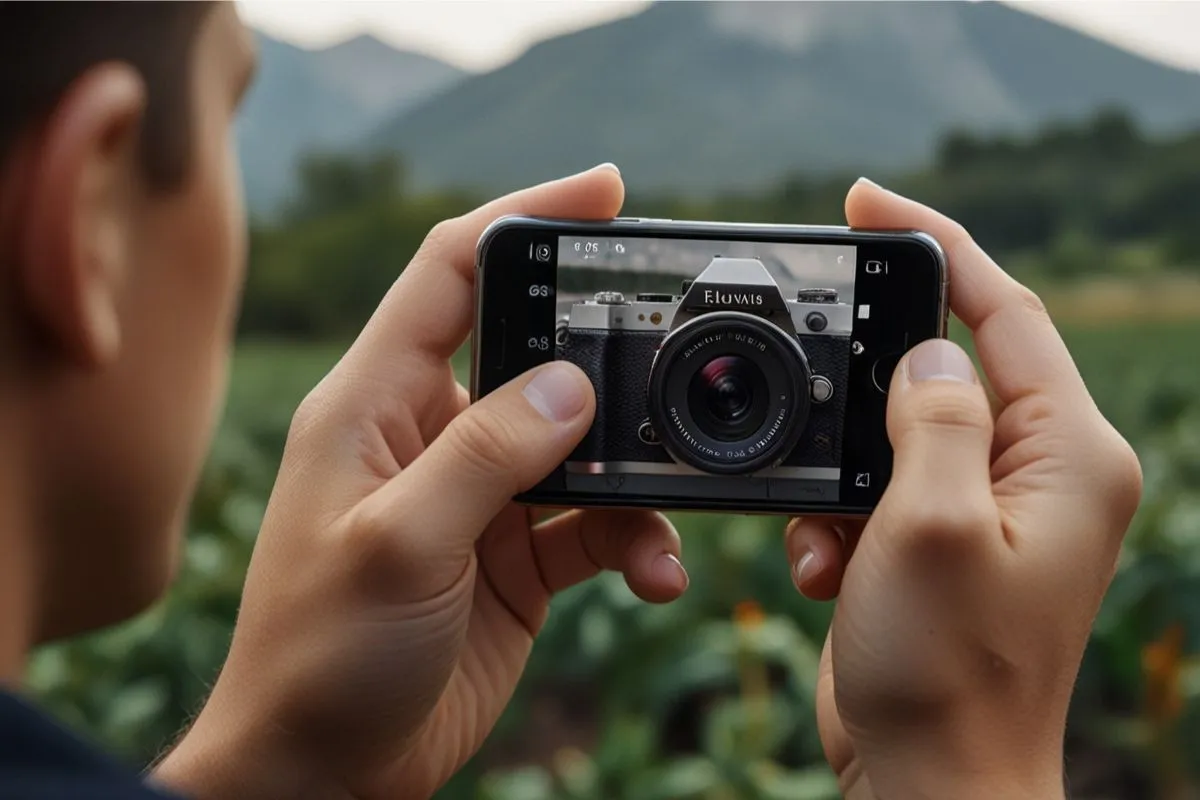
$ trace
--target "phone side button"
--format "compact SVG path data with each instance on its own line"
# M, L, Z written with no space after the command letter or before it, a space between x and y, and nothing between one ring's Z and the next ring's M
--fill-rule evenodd
M896 352L886 354L877 359L872 368L872 380L876 389L882 393L887 394L892 380L893 374L903 353Z

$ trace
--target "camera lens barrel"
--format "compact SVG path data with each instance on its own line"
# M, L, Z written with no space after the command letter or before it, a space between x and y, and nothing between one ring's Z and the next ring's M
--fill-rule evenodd
M669 334L663 342L650 372L647 397L651 424L673 459L711 474L747 474L773 466L793 451L807 423L811 404L810 381L812 377L806 357L796 338L763 318L744 312L722 311L697 316Z

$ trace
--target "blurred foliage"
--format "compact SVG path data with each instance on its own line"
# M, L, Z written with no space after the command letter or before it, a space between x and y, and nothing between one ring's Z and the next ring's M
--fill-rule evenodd
M887 179L890 187L938 207L963 223L988 250L1023 279L1066 281L1099 275L1144 275L1164 270L1200 272L1200 132L1165 140L1148 139L1120 112L1106 111L1087 122L1053 126L1027 139L952 134L946 138L933 164L923 172ZM405 190L403 165L390 156L357 159L325 154L312 156L301 165L301 191L281 221L252 227L250 275L241 322L244 334L311 338L342 337L355 334L435 222L475 207L481 198L456 195L409 195ZM733 195L708 199L684 199L631 195L623 213L653 217L842 224L844 195L854 176L816 180L790 175L773 189L753 196Z
M664 607L640 604L616 576L606 576L559 596L516 697L483 750L440 795L448 800L830 798L838 796L816 740L813 695L817 659L832 607L805 601L794 591L781 543L782 520L677 514L692 586L681 601ZM167 599L148 614L114 629L39 651L31 665L31 685L53 711L134 763L146 763L184 727L222 663L237 608L240 586L294 407L337 358L435 222L471 207L474 198L407 195L400 164L316 156L305 165L302 196L281 223L253 229L251 270L229 404L193 510L182 575ZM1105 317L1064 326L1064 335L1102 409L1137 447L1146 471L1146 493L1085 658L1072 711L1067 768L1074 798L1186 798L1200 786L1200 478L1200 374L1193 357L1200 321L1164 322L1149 307L1140 323L1114 325ZM927 173L896 179L895 186L955 213L990 249L1043 283L1108 272L1126 276L1192 268L1200 214L1200 135L1149 143L1121 115L1107 113L1085 126L1053 128L1028 141L951 136ZM765 196L690 202L636 197L627 212L659 216L838 223L846 181L813 182L794 176Z
M440 795L446 799L535 800L542 798L836 798L816 737L813 700L816 663L831 607L805 601L794 591L781 546L782 521L758 517L676 515L692 580L688 595L670 606L645 606L612 574L560 595L513 703L481 754ZM1146 501L1129 535L1120 570L1098 620L1073 707L1069 768L1075 798L1169 798L1168 788L1200 777L1200 670L1188 655L1200 652L1200 377L1191 358L1200 323L1065 330L1067 341L1103 410L1137 446L1146 470ZM54 712L137 764L147 762L182 728L220 666L234 619L242 577L294 407L343 351L341 345L254 345L238 348L228 412L195 505L183 576L164 603L128 625L39 651L30 670L32 685Z

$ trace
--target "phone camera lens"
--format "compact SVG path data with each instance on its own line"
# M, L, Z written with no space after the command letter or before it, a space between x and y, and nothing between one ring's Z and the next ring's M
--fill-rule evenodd
M546 263L550 261L552 256L552 249L550 245L544 243L536 245L535 250L535 257L538 262Z

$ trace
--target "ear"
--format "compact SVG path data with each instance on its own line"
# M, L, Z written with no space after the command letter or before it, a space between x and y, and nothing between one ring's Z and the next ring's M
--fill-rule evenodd
M118 314L137 211L139 134L146 103L145 85L137 71L123 63L104 63L89 70L70 86L33 137L16 210L17 276L34 322L55 350L78 365L91 369L114 361L121 346L121 320Z

